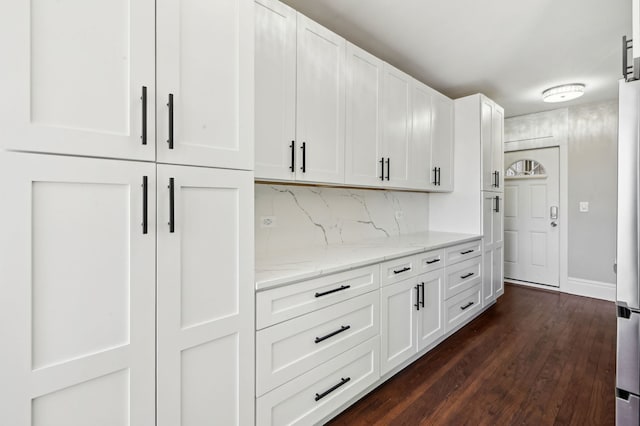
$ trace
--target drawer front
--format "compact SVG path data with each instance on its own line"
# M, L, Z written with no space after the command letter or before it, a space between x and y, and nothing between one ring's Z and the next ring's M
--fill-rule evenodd
M445 262L447 266L481 255L481 240L476 240L474 241L450 247L446 249L445 254Z
M256 392L260 395L314 368L341 353L379 334L379 290L366 294L268 328L256 332Z
M418 273L421 274L433 271L444 267L445 259L445 249L440 249L423 253L416 255L417 261Z
M445 286L444 296L445 300L470 288L482 281L481 265L482 257L479 256L450 266L446 269Z
M379 338L376 337L335 357L323 364L257 399L256 412L257 425L305 425L316 424L329 415L347 401L374 383L379 379Z
M380 264L381 282L381 286L384 286L399 282L418 274L418 267L416 263L417 256L409 256L384 262Z
M475 315L475 313L481 309L481 284L477 284L476 286L453 297L445 302L445 333L447 333L454 329L459 325L466 322Z
M314 311L377 289L380 285L380 272L379 264L326 276L274 289L258 292L256 296L256 315L257 329L261 329Z

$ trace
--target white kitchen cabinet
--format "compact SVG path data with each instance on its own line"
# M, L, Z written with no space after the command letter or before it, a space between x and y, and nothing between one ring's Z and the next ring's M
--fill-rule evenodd
M297 14L295 10L276 0L256 0L255 5L255 160L255 178L267 178L283 180L291 180L295 178L295 157L297 153L295 148L296 132L296 42Z
M426 348L444 334L442 306L442 298L444 275L444 271L441 269L380 288L381 308L381 374L385 374L401 364L413 355Z
M189 2L170 0L158 0L157 5L157 118L158 122L157 159L161 163L184 164L239 169L253 169L254 41L254 0L196 0Z
M356 185L379 186L383 184L383 175L382 116L383 72L384 63L379 59L351 43L347 43L346 76L346 120L345 183Z
M313 21L276 1L260 0L257 5L255 42L256 58L256 92L255 113L258 129L256 133L256 178L333 183L344 183L345 99L344 69L346 54L346 44L345 40Z
M416 189L444 192L453 190L453 101L420 82L414 79L411 86L412 102L411 160L410 169L410 186Z
M0 105L0 126L3 130L2 147L17 150L153 161L155 157L155 5L153 0L144 0L132 2L89 2L72 0L61 2L37 1L7 3L3 9L4 21L0 34L7 42L7 49L3 51L3 65L0 69L0 87L3 93L3 101ZM146 91L146 102L141 99Z
M254 420L254 368L253 221L253 174L249 172L166 165L158 165L157 330L157 373L158 425L196 425L207 419L214 419L221 424L252 424Z
M409 187L411 182L410 172L412 153L411 146L412 104L411 89L412 77L385 63L383 70L383 87L384 91L383 104L383 155L384 185L392 187Z
M482 214L483 230L483 254L484 258L483 263L483 303L485 306L490 303L503 293L503 269L502 265L503 229L503 217L504 199L502 193L483 191L483 210ZM495 292L499 290L499 295Z
M480 97L481 107L481 127L480 131L481 137L482 163L482 189L486 191L496 191L503 192L504 189L503 150L504 152L503 135L504 111L501 107L491 100L483 96Z
M0 152L0 178L5 182L0 220L6 225L0 243L0 269L3 283L0 293L0 333L3 347L0 366L0 409L3 425L77 425L106 424L116 426L155 424L155 165L146 163Z

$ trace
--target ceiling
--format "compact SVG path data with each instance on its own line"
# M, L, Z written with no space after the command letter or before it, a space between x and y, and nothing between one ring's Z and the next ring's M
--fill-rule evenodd
M621 36L631 36L631 0L344 0L283 0L289 5L352 42L452 98L456 98L480 92L485 94L503 106L508 117L573 105L617 98L617 81L621 76ZM542 103L541 93L544 89L561 84L575 82L586 84L585 95L580 99L560 104Z

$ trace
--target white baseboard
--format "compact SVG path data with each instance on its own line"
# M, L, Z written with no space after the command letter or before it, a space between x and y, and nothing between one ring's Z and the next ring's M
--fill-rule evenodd
M523 286L541 289L549 291L552 291L559 292L561 288L554 286L538 284L524 281L515 280L515 279L506 278L503 280L507 283Z
M610 283L588 280L579 278L569 277L566 286L561 286L561 291L566 293L600 299L610 301L615 301L616 297L616 287L615 283Z

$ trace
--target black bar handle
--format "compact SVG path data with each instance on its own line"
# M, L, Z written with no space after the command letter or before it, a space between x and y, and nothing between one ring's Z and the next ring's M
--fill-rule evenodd
M465 310L471 306L474 305L474 302L469 302L469 303L465 305L460 307L461 310Z
M459 277L462 279L465 279L470 277L474 275L474 274L475 273L472 272L468 273Z
M500 188L500 171L496 171L496 187L499 188Z
M304 174L306 171L306 142L303 142L301 147L302 153L302 163L301 170Z
M434 178L433 182L434 186L437 186L438 184L438 169L439 168L435 167L433 169L434 174Z
M381 173L380 177L381 181L384 181L384 158L383 156L379 162L380 162L381 169Z
M315 400L316 402L325 397L331 393L351 380L350 377L346 377L348 378L341 378L341 381L337 384L333 386L329 389L326 391L319 394L317 392L315 395Z
M628 44L627 37L626 35L622 37L622 74L624 79L626 80L628 76Z
M472 248L471 250L467 250L459 253L462 255L468 254L474 252L474 251Z
M419 284L415 286L416 294L416 302L414 305L419 312L420 308L420 286Z
M174 181L173 177L169 179L169 220L168 224L170 233L175 233L175 196Z
M411 270L411 267L405 267L405 268L398 270L393 270L394 274L397 274L405 272Z
M148 231L148 176L143 176L142 183L143 196L142 209L142 233L147 235Z
M167 102L169 116L168 127L169 132L167 141L169 149L174 149L174 95L169 93L168 98L168 104Z
M330 290L323 292L316 292L315 295L316 298L331 294L337 292L345 290L351 287L350 285L342 285L341 287Z
M350 325L346 325L348 326L341 326L341 328L326 335L321 337L317 337L315 338L315 342L316 344L321 342L332 337L345 331L351 328Z
M142 145L147 145L147 87L142 85L142 93L141 97L142 109L142 132L141 137Z
M390 158L388 158L386 159L387 169L387 173L386 180L389 181L390 179Z
M441 186L441 169L439 166L437 169L438 180L437 178L437 185L440 186Z
M292 140L291 143L290 147L291 149L291 162L290 169L292 173L295 172L295 141Z
M498 213L500 212L500 200L499 196L495 196L495 204L496 202L495 212Z
M441 259L439 257L438 259L435 259L431 260L425 262L428 264L433 264L439 262L440 262Z
M421 289L421 296L420 304L424 309L424 304L425 300L424 291L425 284L423 281L419 286Z

